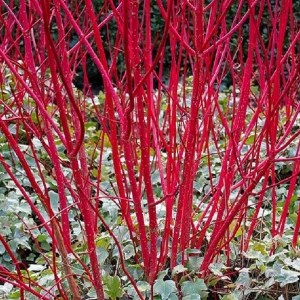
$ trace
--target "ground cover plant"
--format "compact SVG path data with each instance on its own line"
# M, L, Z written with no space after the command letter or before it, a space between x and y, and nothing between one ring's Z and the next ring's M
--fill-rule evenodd
M300 204L299 200L300 144L300 77L299 51L300 45L299 17L296 13L297 1L250 0L246 1L127 1L58 1L1 1L0 46L0 191L0 297L4 299L292 299L299 299L300 256L299 252ZM103 91L94 90L88 71L91 60L98 69ZM152 12L160 13L163 29L158 36L153 33L154 22ZM79 69L82 77L81 91L73 86ZM110 27L117 28L111 37ZM165 68L166 57L171 63Z

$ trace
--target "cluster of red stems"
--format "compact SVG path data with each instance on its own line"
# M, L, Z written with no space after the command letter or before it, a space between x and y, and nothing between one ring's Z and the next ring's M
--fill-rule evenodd
M31 197L0 153L0 162L28 203L52 241L53 259L49 261L61 299L67 299L70 292L74 300L82 298L76 275L70 264L69 253L77 259L95 288L98 299L104 299L101 269L96 252L95 240L100 222L112 236L120 252L121 267L142 299L142 295L125 266L121 245L99 211L102 156L105 152L104 136L109 137L117 195L106 195L119 205L123 221L128 228L138 255L137 260L143 267L148 282L152 285L169 258L172 269L179 262L185 264L187 249L199 249L205 244L204 258L199 271L200 276L205 276L211 263L222 253L230 253L230 241L235 237L237 230L247 222L247 229L240 240L240 251L246 251L253 233L258 223L258 215L267 192L271 195L271 236L283 235L291 201L300 171L300 144L293 158L284 154L291 143L299 140L300 130L293 130L300 110L299 91L299 51L300 31L294 15L292 0L276 1L275 5L269 0L212 1L192 0L172 1L105 0L99 12L95 11L92 0L18 0L1 0L0 31L1 92L7 85L6 78L7 71L14 76L9 98L1 98L0 131L21 164L34 192L42 203L48 215L46 219L35 206ZM102 107L94 106L93 115L86 115L86 95L75 93L72 82L79 66L83 66L85 87L90 86L85 69L88 55L98 69L103 81L105 100ZM15 273L0 267L0 278L20 289L21 299L25 299L24 292L29 292L41 299L53 299L55 295L21 272L19 262L4 236L0 234L0 240L15 266ZM69 206L65 191L74 198L72 208L76 207L82 216L90 269L73 250L69 221ZM90 117L97 118L103 133L95 146L100 152L97 185L92 181L85 142L85 122ZM46 176L32 142L32 137L39 139L53 164L52 175L57 185L60 213L55 214L51 205ZM279 161L292 165L292 174L288 179L290 183L281 216L276 216L276 186L281 184L276 177L275 166ZM40 167L39 178L33 173L19 144L17 136L8 129L11 124L25 128L36 165ZM205 160L210 176L210 187L203 199L198 199L196 206L193 184ZM220 105L219 96L221 83L227 75L232 78L232 90L225 108ZM158 39L153 33L151 22L154 3L158 8L164 28ZM65 147L73 177L65 176L56 143L58 139ZM151 175L155 169L159 171L162 199L155 195ZM162 231L157 216L157 204L164 204L166 212ZM220 172L213 181L211 159L220 158ZM295 226L292 246L297 247L300 222L300 211ZM63 262L64 278L58 278L57 251ZM187 75L192 75L192 91L189 95L184 91ZM248 214L250 196L257 199L251 218ZM112 21L117 27L115 39L109 39ZM124 73L117 69L117 61L121 56L124 62ZM32 99L32 107L22 105L27 96ZM43 121L39 123L31 117L35 111ZM251 87L255 79L259 91L254 94ZM75 32L79 40L71 46L71 38ZM168 83L164 80L168 55ZM102 29L107 29L106 41L100 34ZM222 137L227 147L220 148L219 141ZM68 281L69 292L63 288L63 281ZM54 115L59 115L60 123L55 122ZM235 13L228 16L234 5ZM211 152L211 145L215 146L216 152ZM262 23L266 15L269 23ZM259 182L263 188L255 190ZM158 82L158 87L154 89L153 82ZM246 144L250 136L253 142Z

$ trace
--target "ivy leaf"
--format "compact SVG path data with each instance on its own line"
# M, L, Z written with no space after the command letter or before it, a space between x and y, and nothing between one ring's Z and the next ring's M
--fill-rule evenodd
M90 288L87 294L87 295L89 298L87 299L97 299L97 297L96 290L92 288L91 289Z
M245 269L242 269L237 280L236 279L236 284L239 286L246 287L244 288L249 288L251 283L251 279L249 275L248 270L244 268Z
M300 259L298 258L294 260L290 259L291 258L286 258L284 261L285 264L289 266L298 271L300 271Z
M109 216L105 216L106 221L111 225L112 224L117 220L118 212L118 206L113 202L106 199L103 199L103 204L101 210L102 208L103 213L107 213L108 215Z
M137 281L137 285L138 289L144 296L146 298L150 296L150 292L151 288L150 284L144 281ZM127 287L127 294L134 300L140 300L140 298L133 287L132 286L128 286L130 287Z
M224 295L226 296L219 298L222 300L238 300L239 299L237 295L233 294L229 294L231 295Z
M125 259L126 260L130 258L135 254L133 245L130 244L126 245L123 249L123 251Z
M186 269L182 264L175 266L172 271L172 277L174 277L176 275L184 272L187 271L187 267Z
M203 260L203 257L195 256L190 256L187 261L186 266L189 271L193 271L198 272L200 268L200 266Z
M96 250L97 255L99 259L100 264L102 264L103 265L108 257L109 255L108 251L105 248L101 247L97 247Z
M172 294L176 294L177 290L176 286L174 281L170 280L162 281L164 280L160 279L156 281L154 285L154 292L156 295L160 295L162 300L163 300L172 299L170 298Z
M43 265L31 264L27 270L30 271L35 272L39 272L45 269L46 267Z
M280 273L281 274L275 275L274 280L280 283L280 287L284 287L286 285L290 283L293 283L298 282L299 278L298 277L300 274L299 272L297 272L289 270L282 269Z
M184 300L201 300L201 298L199 294L191 294L186 296L185 296L181 299Z
M143 274L143 270L139 264L132 264L134 265L130 264L132 265L127 265L127 268L128 270L136 281L142 278L144 273Z
M107 249L110 244L111 240L110 236L108 234L105 234L101 235L101 236L97 238L96 242L96 246L99 247L103 247L101 248Z
M171 300L178 300L178 296L174 293L170 295L168 299Z
M217 276L223 276L223 274L222 270L226 269L225 265L222 263L213 263L211 264L210 264L209 268L212 273Z
M160 271L157 275L157 281L158 279L162 279L163 280L167 275L169 279L168 272L169 274L169 270L167 267L167 269Z
M150 284L145 281L139 281L137 284L138 287L141 292L146 292L151 290L151 288Z
M207 291L207 287L203 279L200 279L198 278L193 281L187 281L182 284L182 292L184 296L186 296L194 294L203 295L203 296L207 293L203 293L203 291Z
M1 242L0 244L0 255L2 255L6 252L5 248Z
M0 291L4 293L4 294L8 294L11 290L12 292L13 286L13 285L9 283L5 282L4 284L0 286Z
M58 193L54 192L55 191L50 190L49 194L50 198L51 206L54 212L57 213L59 210L59 197Z

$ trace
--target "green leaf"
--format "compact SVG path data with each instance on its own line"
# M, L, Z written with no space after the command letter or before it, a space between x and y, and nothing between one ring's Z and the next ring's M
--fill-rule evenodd
M203 279L196 278L195 281L187 281L182 284L182 292L184 296L195 294L201 295L203 291L207 291L207 287Z
M117 220L118 212L118 206L113 202L108 199L103 199L103 204L101 210L109 215L105 218L109 224L113 224Z
M300 271L300 260L298 257L295 261L294 259L292 266L295 270Z
M198 272L200 268L200 266L203 260L203 257L195 256L190 256L187 261L186 266L189 271L193 271Z
M96 248L97 256L99 259L100 264L103 265L108 257L109 255L108 251L104 248L102 247L98 247Z
M55 192L51 190L49 193L50 198L51 206L53 210L53 211L57 213L59 210L59 197L58 193Z
M213 263L211 264L210 264L209 268L211 272L215 275L219 276L223 276L223 274L222 270L225 270L226 268L224 264L222 263Z
M5 295L7 294L13 289L13 285L9 283L6 282L2 285L1 283L0 288L0 296L2 291Z
M121 287L121 282L119 277L117 276L110 276L108 275L103 277L104 287L106 294L114 300L117 298L122 296L123 295L123 291Z
M191 294L186 296L185 296L181 299L184 300L201 300L201 298L199 294Z
M161 300L165 300L170 299L171 294L175 293L176 295L177 289L174 281L170 280L162 281L164 280L160 279L156 281L154 285L154 293L155 295L159 295L161 296Z
M151 288L150 284L144 281L137 281L137 285L138 289L144 296L146 298L150 296L150 292ZM140 298L133 287L132 286L128 286L130 287L127 287L127 294L133 298L133 300L140 300Z
M168 299L171 300L178 300L178 296L174 293L170 295Z
M36 238L37 241L39 242L43 242L47 241L47 238L50 237L46 234L39 234Z
M125 259L126 260L134 256L135 255L134 248L132 244L130 244L126 245L123 249L123 251Z
M246 139L245 144L248 145L252 145L254 143L255 139L255 135L251 135Z
M187 271L187 268L185 267L181 264L176 266L175 266L172 271L172 277L174 277L176 275L184 272Z
M187 255L189 256L193 256L197 255L200 256L201 254L201 250L197 249L187 249Z
M20 299L20 291L18 290L16 291L14 291L9 294L9 299Z
M248 270L246 270L242 269L240 273L238 279L237 277L236 283L238 287L242 286L244 288L249 288L251 283L251 279L249 275Z
M97 238L96 242L96 246L99 247L103 247L101 248L107 249L110 243L111 239L111 238L108 234L105 234L101 235L101 236Z
M127 268L128 270L136 281L142 278L144 273L142 268L139 264L135 264L133 265L128 265Z
M151 287L149 283L145 281L139 281L137 284L138 287L141 292L146 292L151 290Z
M4 254L6 252L5 248L1 242L0 244L0 255Z
M239 298L234 294L230 294L232 295L227 295L223 297L219 298L222 300L238 300Z
M257 251L264 255L268 254L267 253L266 248L266 244L264 243L255 242L253 246L253 250Z
M87 299L97 299L97 297L96 290L93 288L88 290L90 291L87 293L87 295L89 298Z
M300 258L294 259L296 260L291 260L290 258L286 258L284 261L285 264L289 266L298 271L300 271Z
M276 281L280 283L280 287L284 287L286 285L290 283L294 283L299 281L298 275L299 277L300 275L300 273L298 272L293 271L289 270L282 269L280 273L280 274L277 275L276 272L274 277L275 281Z

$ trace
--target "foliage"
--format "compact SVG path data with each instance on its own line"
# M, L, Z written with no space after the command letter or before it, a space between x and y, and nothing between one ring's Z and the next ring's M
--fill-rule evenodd
M273 1L241 1L238 6L229 2L215 1L203 6L201 1L179 3L172 1L104 1L98 6L102 13L96 14L95 2L88 0L83 2L54 0L37 3L22 1L18 4L1 2L2 16L0 43L1 74L0 139L0 296L5 299L144 299L236 299L297 297L299 293L299 231L300 225L299 202L299 127L299 29L291 0L287 2L285 8L274 9ZM104 79L104 91L94 96L87 70L91 59ZM160 30L160 24L153 26L152 7L162 16L163 29L157 43L154 30ZM72 85L78 66L83 68L83 92L76 90ZM267 31L259 30L268 16L271 21ZM221 85L227 77L231 80L230 88ZM110 25L117 28L110 36ZM164 82L164 73L168 73L168 80ZM171 61L170 68L164 68Z

